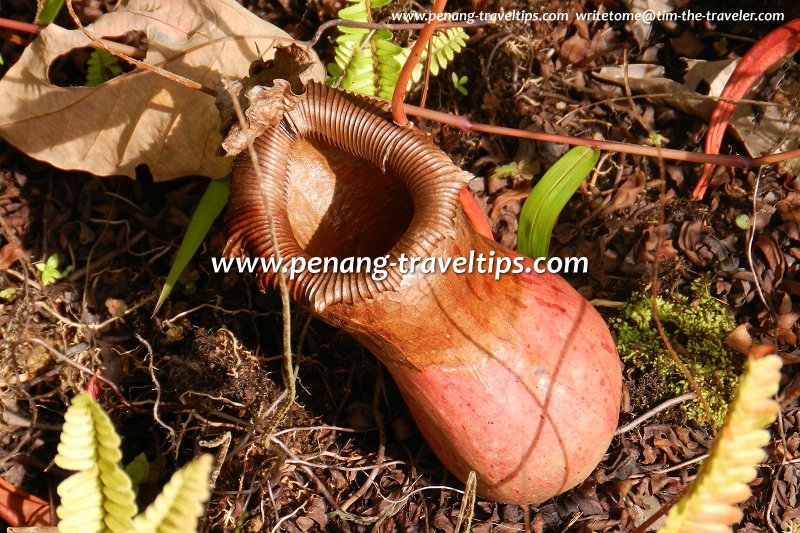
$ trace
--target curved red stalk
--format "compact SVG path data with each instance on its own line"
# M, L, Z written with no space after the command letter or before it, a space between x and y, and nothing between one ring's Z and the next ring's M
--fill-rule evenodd
M406 88L412 73L431 37L437 25L435 15L442 13L446 4L446 0L436 0L433 7L434 20L426 24L422 30L411 52L402 69L395 87L391 104L393 119L398 125L406 125L408 121L406 115L403 101L406 93ZM490 225L482 210L465 186L460 193L459 202L469 221L478 233L494 241Z
M467 218L474 229L477 233L491 240L494 240L490 225L482 210L474 198L469 192L466 186L460 191L459 202Z
M437 23L436 16L442 13L446 4L446 0L435 0L432 10L433 20L426 24L422 30L416 42L399 75L391 103L393 119L399 126L404 126L408 123L403 104L409 80L413 71L416 66L436 27Z
M768 33L760 40L744 55L726 84L715 107L711 117L705 143L705 154L718 154L722 139L730 119L736 107L736 103L724 100L742 98L754 83L767 69L786 56L800 50L800 19L796 19ZM715 167L713 163L704 166L702 175L693 192L693 200L700 200L704 195Z

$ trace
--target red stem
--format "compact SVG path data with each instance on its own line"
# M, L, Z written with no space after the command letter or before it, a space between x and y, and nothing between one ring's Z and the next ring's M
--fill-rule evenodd
M789 159L800 158L800 149L797 149L759 157L751 160L751 166L756 167L761 165L785 161Z
M749 168L754 163L751 159L743 156L723 155L715 155L665 148L661 148L637 145L613 141L605 141L553 134L526 131L517 129L472 122L462 115L453 115L409 105L405 105L406 111L414 116L451 125L465 131L477 131L493 134L523 138L540 141L587 146L604 150L653 157L660 157L666 159L699 163L712 163L739 168Z
M432 12L433 20L426 24L422 30L413 48L400 73L393 95L391 106L394 121L399 125L404 126L408 123L403 103L406 93L406 88L414 68L418 63L422 53L433 33L437 24L437 15L442 13L446 4L446 0L435 0Z
M0 18L0 28L4 28L9 29L15 31L19 31L28 33L32 34L36 34L41 31L42 27L36 24L13 20L5 18Z

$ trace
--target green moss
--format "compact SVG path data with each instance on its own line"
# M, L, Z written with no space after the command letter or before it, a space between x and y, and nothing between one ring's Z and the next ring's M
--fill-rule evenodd
M666 332L681 359L697 382L711 410L715 423L721 425L742 369L743 358L724 345L725 336L736 327L734 318L727 306L712 297L708 291L705 280L694 281L691 287L692 297L680 294L671 295L667 298L657 297L659 317ZM621 358L628 366L646 372L654 372L665 376L669 388L676 395L692 392L692 388L677 365L670 356L657 330L652 311L652 301L650 295L639 294L634 296L623 309L620 317L611 321L617 332L617 345ZM702 423L706 421L706 416L699 399L682 405L689 418Z

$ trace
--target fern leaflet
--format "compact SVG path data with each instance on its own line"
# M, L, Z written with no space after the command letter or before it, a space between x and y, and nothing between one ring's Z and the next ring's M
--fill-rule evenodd
M198 517L204 512L204 503L210 495L208 480L212 468L213 456L209 454L204 454L191 462L175 473L154 502L142 513L136 517L134 524L134 531L144 533L162 533L182 531L194 531Z
M57 490L62 504L56 509L59 517L58 531L73 533L133 533L137 532L158 533L194 531L199 517L210 494L208 480L212 465L212 456L207 454L197 458L176 473L151 505L134 519L137 510L131 479L121 467L120 438L102 407L87 393L82 393L73 399L67 411L55 462L61 468L80 471L59 484ZM147 465L143 455L134 460Z
M770 433L762 428L774 422L780 410L778 404L772 398L777 392L781 376L780 370L783 360L777 355L773 354L762 358L749 358L745 371L721 432L711 451L711 456L703 465L689 491L670 511L660 533L690 533L710 531L730 531L730 526L742 519L742 513L737 504L747 499L752 494L748 485L757 475L756 466L764 460L765 454L762 448L770 442Z
M107 415L88 393L83 393L72 400L66 414L55 463L66 470L76 470L80 472L68 478L59 485L57 491L61 499L61 505L56 509L60 520L58 527L59 531L80 533L92 531L128 532L133 524L132 519L137 511L130 480L119 465L122 455L120 449L120 439Z
M96 87L122 74L122 70L117 58L106 50L102 49L94 49L91 53L87 61L86 87Z

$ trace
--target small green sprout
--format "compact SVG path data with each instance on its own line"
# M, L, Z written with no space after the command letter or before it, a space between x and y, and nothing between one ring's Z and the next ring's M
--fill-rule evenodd
M455 87L460 93L464 95L468 95L468 91L466 87L468 80L468 76L462 76L459 78L456 73L452 73L451 79Z
M523 159L519 161L513 161L505 165L496 167L491 177L497 179L520 178L528 180L532 180L535 175L540 172L540 165L535 161L531 161L527 159Z
M720 56L724 56L728 54L730 50L730 46L728 40L725 38L721 38L723 39L718 40L713 43L713 48Z
M53 254L43 263L40 262L35 264L37 269L40 271L43 285L47 286L53 284L67 276L73 269L72 265L66 267L63 271L59 269L59 259L57 254Z
M667 140L660 134L654 131L651 131L646 142L650 145L656 147L660 147L664 145Z
M137 493L140 485L147 481L150 474L150 465L144 453L140 453L130 462L124 468L125 472L131 480L133 492Z
M782 173L797 177L800 176L800 158L794 158L779 163L780 170Z
M556 161L545 173L534 187L523 205L519 218L519 226L517 234L517 252L532 258L547 257L552 231L556 221L562 210L584 180L588 177L599 158L599 150L583 146L578 146L573 148Z
M748 230L752 225L750 217L746 214L742 213L735 217L735 223L737 227L743 230Z
M17 294L17 288L9 287L4 289L0 290L0 299L4 300L7 302L11 302Z
M200 279L200 273L197 269L186 268L181 274L178 279L178 282L182 285L183 293L186 295L193 295L197 293L198 289L196 282Z

